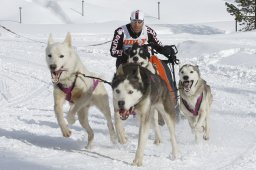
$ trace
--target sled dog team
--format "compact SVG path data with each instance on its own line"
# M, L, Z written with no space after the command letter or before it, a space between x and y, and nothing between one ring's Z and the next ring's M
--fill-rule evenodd
M64 117L63 106L66 100L70 103L70 107L66 117L68 124L74 124L76 114L81 125L86 131L88 135L87 149L91 148L94 137L94 133L88 121L88 110L90 106L96 106L103 114L106 119L111 141L115 144L116 138L121 145L127 143L127 137L122 122L132 114L136 114L139 119L140 123L138 138L138 145L132 165L138 166L142 165L145 148L150 126L152 126L155 132L155 144L161 143L160 129L159 125L166 125L169 131L172 150L170 155L173 159L177 156L178 150L175 132L175 122L176 118L175 109L176 102L169 91L165 82L157 73L150 61L147 53L142 46L134 45L129 52L128 59L129 64L121 64L116 71L111 84L113 95L114 116L115 128L112 123L111 113L109 105L109 101L107 92L102 82L97 79L85 77L88 76L97 77L97 75L87 70L81 61L72 44L72 39L69 32L63 42L54 42L52 35L49 36L48 43L46 50L46 61L51 74L53 85L54 109L56 118L59 126L64 137L70 137L71 131L68 127ZM209 120L208 118L212 101L211 89L201 77L198 66L186 64L179 68L179 79L180 109L188 121L192 131L195 135L196 142L199 142L201 137L207 141L209 138Z

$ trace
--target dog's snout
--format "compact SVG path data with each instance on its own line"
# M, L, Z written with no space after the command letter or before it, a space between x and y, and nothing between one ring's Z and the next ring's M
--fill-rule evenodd
M187 76L183 76L183 80L188 80L190 78Z
M133 57L133 61L136 62L138 61L138 57Z
M124 108L125 103L126 102L122 100L117 102L119 103L118 104L119 108Z
M57 65L55 64L51 64L50 67L50 68L53 72L57 67Z

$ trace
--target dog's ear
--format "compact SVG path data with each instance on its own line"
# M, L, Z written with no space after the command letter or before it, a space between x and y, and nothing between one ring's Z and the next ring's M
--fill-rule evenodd
M201 76L200 73L199 66L197 65L195 65L195 71L197 71L199 75L200 76Z
M136 42L135 42L132 47L132 48L137 49L139 46L140 45Z
M116 75L124 75L124 73L122 64L120 64L116 72Z
M113 88L113 84L114 85L117 78L117 74L115 72L111 83L111 87Z
M66 43L70 48L72 45L72 40L70 32L68 32L64 41L64 43Z
M48 39L48 45L50 45L54 43L52 36L52 34L50 32Z
M179 63L179 71L180 73L184 66L185 68L186 64L185 64L181 66Z
M128 56L129 58L132 50L132 49L130 46L128 49L124 50L124 54Z

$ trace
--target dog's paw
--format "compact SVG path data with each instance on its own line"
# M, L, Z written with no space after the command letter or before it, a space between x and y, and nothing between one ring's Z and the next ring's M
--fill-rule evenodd
M91 150L92 148L92 144L90 143L88 143L85 147L86 150Z
M173 161L174 160L178 157L177 156L176 154L169 154L168 158Z
M205 140L209 140L209 133L210 129L205 127L204 126L204 130L203 139Z
M131 165L134 166L139 166L137 167L142 166L142 160L140 160L134 159Z
M118 140L120 144L126 144L128 140L127 137L123 137L119 139Z
M70 129L66 127L67 128L63 128L62 131L63 137L67 137L66 138L70 137L72 133Z
M209 140L209 135L208 134L204 134L203 137L204 140Z
M76 122L75 116L72 114L68 114L67 116L67 120L68 124L72 125L73 124Z
M161 140L159 139L155 139L154 142L155 145L159 145L161 142Z
M205 140L209 140L209 136L204 135L203 138Z
M114 135L110 135L110 139L113 144L116 144L117 142L117 138L116 134L112 134Z

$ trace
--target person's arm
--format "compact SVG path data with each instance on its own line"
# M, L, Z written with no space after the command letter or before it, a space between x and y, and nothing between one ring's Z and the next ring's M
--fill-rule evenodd
M119 28L115 30L114 35L111 46L110 51L111 56L118 58L118 57L123 56L123 40L124 36L123 29L121 28Z
M174 55L175 55L174 49L170 46L166 45L167 46L163 46L161 42L158 40L156 32L154 30L147 26L148 38L148 43L151 44L152 44L152 48L156 50L159 53L163 55L168 58L175 57Z
M148 39L148 43L153 45L153 47L158 53L162 53L163 47L163 46L160 40L158 40L157 35L157 33L151 28L147 26L145 27L147 27Z

